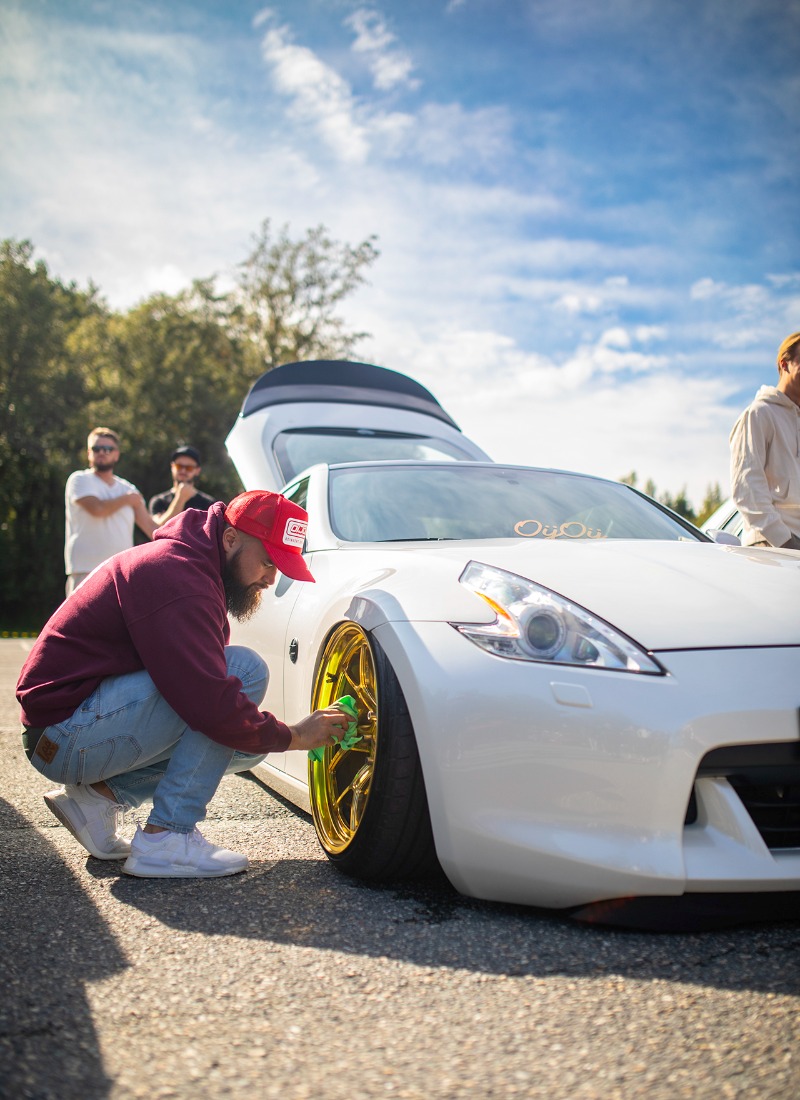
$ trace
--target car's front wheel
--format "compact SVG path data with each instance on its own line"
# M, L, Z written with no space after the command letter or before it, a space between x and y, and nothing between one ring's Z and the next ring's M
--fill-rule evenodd
M329 859L343 872L360 878L383 881L414 876L435 867L436 862L424 783L415 738L403 693L387 658L378 643L356 624L348 621L336 628L329 638L320 659L312 699L312 709L322 709L344 695L354 696L358 713L357 732L362 739L350 749L326 748L322 761L309 761L309 785L311 806L318 838Z

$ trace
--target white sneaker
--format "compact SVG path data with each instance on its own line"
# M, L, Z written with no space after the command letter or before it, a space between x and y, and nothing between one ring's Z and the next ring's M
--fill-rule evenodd
M131 852L122 868L124 873L139 877L176 877L180 878L201 877L218 877L235 874L246 870L248 866L247 857L214 845L207 841L197 829L188 834L171 831L155 834L144 834L142 828L138 827L131 843Z
M51 811L89 853L97 858L108 860L124 859L130 854L131 844L117 833L124 807L95 792L90 786L67 786L44 794L44 801Z

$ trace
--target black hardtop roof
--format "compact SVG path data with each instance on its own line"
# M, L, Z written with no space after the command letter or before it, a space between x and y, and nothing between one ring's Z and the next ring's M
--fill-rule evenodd
M458 426L426 388L407 376L391 370L370 364L340 360L317 360L285 364L267 371L253 384L243 403L241 414L244 418L260 409L277 404L305 402L374 405L411 411L434 417L459 431Z

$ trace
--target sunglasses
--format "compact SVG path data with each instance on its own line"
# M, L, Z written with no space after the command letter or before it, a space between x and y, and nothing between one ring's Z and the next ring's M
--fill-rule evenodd
M181 464L173 462L172 464L175 468L177 470L181 472L193 472L199 468L197 465L193 465Z
M91 448L92 452L97 453L102 452L111 453L117 450L117 446L101 445L93 445Z

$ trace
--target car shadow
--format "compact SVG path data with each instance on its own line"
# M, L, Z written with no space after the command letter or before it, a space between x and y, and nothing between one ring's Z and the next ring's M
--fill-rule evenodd
M582 926L549 911L479 901L459 895L443 878L378 887L346 878L323 858L316 860L254 861L246 874L211 880L142 880L121 876L109 888L118 901L143 911L171 928L213 936L230 936L409 962L422 967L463 969L492 975L597 977L612 974L646 980L669 980L722 988L800 992L800 921L717 932L662 934ZM114 868L94 863L95 875L116 876ZM741 957L758 962L740 966Z
M11 1097L81 1096L82 1100L98 1100L109 1095L112 1083L106 1075L86 990L86 985L118 972L128 965L113 935L56 850L10 803L0 799L3 841L0 851L0 926L4 930L0 962L0 1095Z

